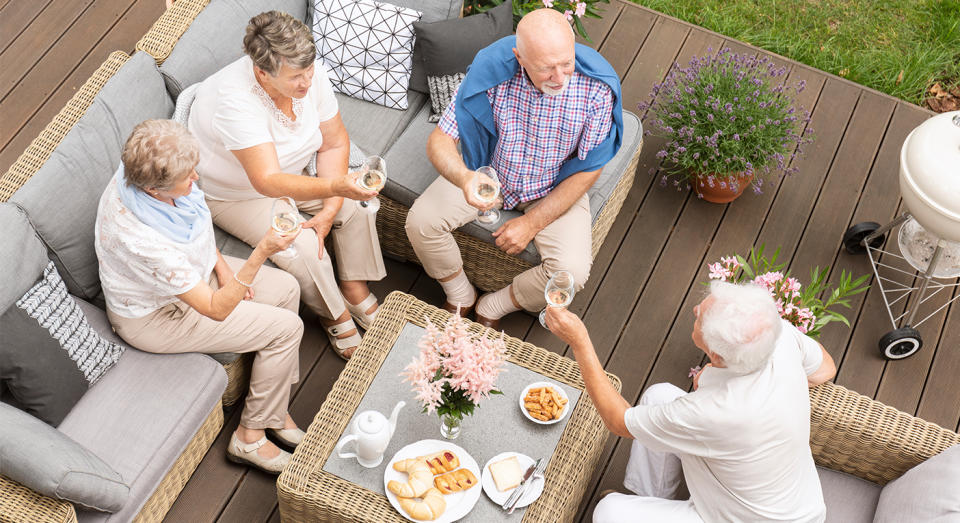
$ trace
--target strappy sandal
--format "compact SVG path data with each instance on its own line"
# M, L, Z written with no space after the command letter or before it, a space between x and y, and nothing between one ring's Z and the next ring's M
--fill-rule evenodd
M351 318L346 321L335 325L325 327L329 339L333 347L338 355L345 360L349 360L349 357L345 356L344 352L351 348L358 348L362 340L358 331L346 338L337 337L352 330L357 330L357 326Z
M377 298L371 291L367 297L358 304L354 305L349 302L349 300L344 299L346 306L352 317L363 330L368 330L374 322L376 315L379 310L379 306L371 315L366 313L373 305L377 303Z

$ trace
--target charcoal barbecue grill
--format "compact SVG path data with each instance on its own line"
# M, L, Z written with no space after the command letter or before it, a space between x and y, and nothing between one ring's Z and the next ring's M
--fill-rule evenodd
M956 278L960 275L960 110L934 116L913 130L907 137L901 150L899 178L900 190L905 212L886 225L870 222L857 223L848 228L843 235L843 247L852 254L867 253L875 276L874 285L879 286L893 329L879 339L879 349L887 359L903 359L917 352L924 344L917 327L959 298L960 294L950 297L960 283ZM938 295L946 296L946 303L916 322L920 306ZM896 254L889 245L883 250L886 233L900 226L897 241L900 252ZM914 271L905 270L894 263L903 259ZM896 316L893 308L904 301L904 311ZM933 279L948 279L944 283Z

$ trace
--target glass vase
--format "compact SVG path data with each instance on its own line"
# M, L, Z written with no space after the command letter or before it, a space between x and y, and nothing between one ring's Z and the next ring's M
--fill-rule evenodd
M450 414L444 414L439 417L441 422L440 429L441 436L446 439L451 440L455 439L460 435L462 427L462 420Z

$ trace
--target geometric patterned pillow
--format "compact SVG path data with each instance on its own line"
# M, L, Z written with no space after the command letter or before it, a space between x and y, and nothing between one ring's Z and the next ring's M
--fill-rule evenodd
M403 109L408 107L407 92L412 64L414 37L413 23L420 19L421 13L415 10L369 0L315 0L313 34L320 56L330 72L330 79L334 89L349 96L369 101L392 108Z
M450 75L434 76L427 76L427 82L429 90L431 103L431 114L428 121L432 123L438 122L442 114L452 101L454 94L465 76L464 72Z
M96 383L119 359L124 350L123 346L103 339L89 323L57 272L54 264L50 262L37 283L0 315L0 376L10 392L23 409L53 426L57 426L89 387Z

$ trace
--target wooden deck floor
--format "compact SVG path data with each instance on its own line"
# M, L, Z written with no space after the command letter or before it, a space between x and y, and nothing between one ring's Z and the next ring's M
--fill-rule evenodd
M753 245L779 246L793 273L804 277L812 266L832 265L835 279L842 268L862 274L871 271L867 259L842 253L840 236L850 223L868 220L887 223L899 212L898 153L908 132L933 113L780 57L773 58L789 68L789 78L808 82L800 102L812 111L817 140L797 164L801 171L757 195L746 195L731 205L707 204L688 194L660 187L651 169L659 140L648 138L635 183L594 264L590 281L571 306L587 323L602 361L622 379L624 396L633 403L647 385L665 380L688 388L687 370L703 359L689 338L693 320L691 308L701 299L707 264L723 255L745 252ZM115 49L129 51L162 10L162 0L0 0L0 173L5 170L97 66ZM835 323L826 328L821 340L839 366L837 383L956 431L960 420L960 390L954 378L960 371L960 305L938 312L920 328L926 345L917 355L898 363L880 358L876 340L891 328L878 288L853 299L850 329ZM602 17L587 24L594 44L622 76L625 108L633 110L675 62L686 63L691 56L726 47L751 54L763 51L634 5L615 0ZM172 522L278 521L274 479L226 462L225 445L239 418L239 409L228 410L225 428L167 517ZM330 349L316 323L310 320L301 351L301 378L290 405L293 417L305 428L345 364ZM587 522L599 491L621 487L630 442L610 437L578 518ZM389 277L373 286L380 297L393 290L407 291L431 303L441 303L442 290L415 265L388 261ZM503 321L507 333L565 355L568 349L527 314L513 314Z

